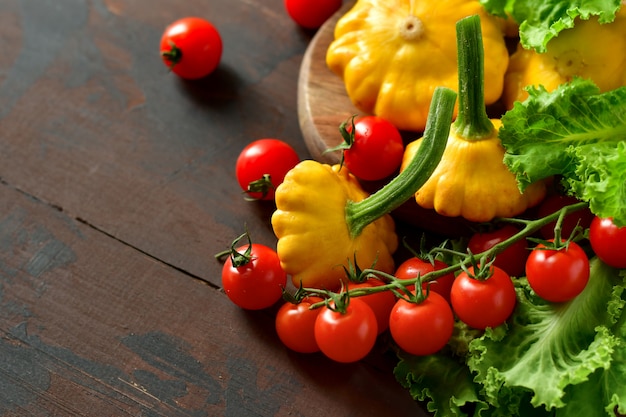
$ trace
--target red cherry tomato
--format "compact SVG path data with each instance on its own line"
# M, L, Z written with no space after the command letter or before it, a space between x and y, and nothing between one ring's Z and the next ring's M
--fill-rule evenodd
M286 285L287 276L282 268L276 251L264 245L252 243L248 262L240 266L234 266L230 255L226 260L222 270L222 286L229 299L239 307L250 310L258 310L270 307L282 298L283 289ZM250 245L242 245L235 250L240 253L245 253Z
M358 298L368 304L376 316L378 329L378 334L380 334L389 328L389 315L396 302L396 296L390 291L383 291L363 296ZM373 278L371 278L361 283L356 283L352 282L348 283L347 288L349 290L359 288L369 288L382 285L384 284L380 280Z
M477 279L469 275L475 270L472 266L468 268L469 274L465 271L460 272L453 284L451 291L451 301L452 307L458 318L469 326L476 329L494 328L504 323L514 310L516 302L516 294L514 285L508 274L498 267L491 266L491 277L484 279Z
M584 229L588 228L594 216L589 209L583 209L572 213L565 217L561 225L561 236L564 238L569 238L574 230L577 224ZM568 205L581 202L574 197L555 194L546 198L540 205L538 209L538 217L544 217ZM554 229L556 220L543 227L540 232L544 239L554 239Z
M376 116L365 116L354 120L354 139L349 148L344 150L344 163L351 173L360 179L368 181L380 180L388 177L400 167L404 151L403 139L397 128L387 120ZM349 122L345 127L348 134L352 133L352 126Z
M524 275L526 259L530 253L526 240L522 239L511 245L497 255L493 264L502 269L511 276L519 277ZM511 225L506 225L496 230L483 233L476 233L471 236L468 244L468 248L473 254L477 254L487 250L500 243L508 239L517 233L518 229Z
M334 311L327 307L323 307L316 320L314 330L317 343L322 353L334 361L345 363L355 362L361 360L370 352L374 345L378 334L375 314L366 303L358 298L354 298L350 301L345 313Z
M285 8L291 18L299 25L308 29L317 29L336 12L338 11L342 4L342 0L285 0L284 3Z
M425 300L418 304L409 302L403 299L399 299L392 310L389 321L389 327L392 338L403 350L410 354L417 355L429 355L435 353L445 346L453 333L454 325L454 317L450 306L447 301L436 292L431 292Z
M537 245L529 256L526 266L526 274L529 284L538 296L548 301L555 302L563 302L571 300L583 291L589 279L590 269L588 258L582 248L574 242L570 242L566 248L556 249L551 249L542 244Z
M626 268L626 226L620 227L616 226L610 218L601 218L595 217L591 223L589 233L589 239L593 250L600 259L608 265L617 268Z
M275 188L282 183L287 172L301 161L296 152L290 145L283 141L271 138L264 138L252 142L245 147L238 156L235 169L238 182L243 191L247 192L249 199L255 199L272 200L275 195Z
M276 314L275 324L276 330L280 340L287 348L300 353L312 353L320 350L315 339L314 330L315 321L321 309L322 308L310 309L310 306L323 301L322 298L310 296L304 298L302 301L296 304L289 302L284 303Z
M423 276L427 273L437 270L441 270L447 268L447 264L439 260L435 260L434 264L429 261L414 257L403 262L396 270L394 275L399 279L415 279L418 275ZM450 302L450 291L456 275L452 272L434 280L422 283L424 291L429 285L430 291L435 292L442 296L447 302ZM413 290L415 286L409 286L409 290Z
M211 23L204 19L196 17L186 17L172 23L165 29L160 42L160 48L163 61L175 74L186 79L197 79L207 76L215 70L220 62L223 48L221 36L217 30Z

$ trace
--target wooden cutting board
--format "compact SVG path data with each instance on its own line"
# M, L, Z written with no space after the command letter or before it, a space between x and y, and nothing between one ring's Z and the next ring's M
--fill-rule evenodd
M303 58L299 75L298 94L298 106L299 122L306 146L314 159L328 163L338 163L340 159L340 152L324 153L325 150L338 144L342 141L339 131L340 124L354 114L363 115L351 102L346 93L343 80L326 66L326 53L329 45L334 39L334 29L338 19L352 7L355 2L351 1L343 5L341 9L320 27L311 41Z

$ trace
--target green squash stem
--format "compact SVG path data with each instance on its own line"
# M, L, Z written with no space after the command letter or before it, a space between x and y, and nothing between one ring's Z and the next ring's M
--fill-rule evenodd
M353 238L357 237L368 224L397 208L412 197L430 177L439 163L444 152L450 131L453 113L457 95L453 90L443 87L438 87L434 92L421 145L411 161L402 172L382 188L365 199L358 202L348 201L346 208L346 220L350 233Z
M474 15L459 20L456 26L457 36L458 74L459 87L458 92L459 106L457 118L452 127L453 131L457 136L467 140L478 140L494 136L495 129L486 112L484 97L484 52L479 15Z

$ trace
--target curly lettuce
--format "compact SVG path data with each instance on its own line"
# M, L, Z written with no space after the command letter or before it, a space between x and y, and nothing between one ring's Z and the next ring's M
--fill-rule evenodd
M579 0L575 1L563 0L480 0L481 4L491 13L501 17L512 17L519 25L520 43L527 49L534 49L539 53L545 52L547 43L563 30L574 27L576 17L585 20L593 16L598 16L598 21L603 24L612 22L621 5L620 0Z
M521 191L525 189L530 183L556 175L560 177L568 193L588 202L593 213L602 217L612 217L617 225L626 225L626 86L602 94L592 81L576 78L571 82L560 86L550 93L542 87L528 89L530 97L523 102L519 102L502 117L502 127L499 132L499 136L506 150L504 162L516 176Z
M594 257L591 261L590 281L584 291L575 299L567 303L554 304L546 302L533 294L524 278L516 281L519 301L513 316L507 324L487 331L470 342L468 353L460 358L444 353L423 357L402 356L395 372L396 377L416 399L426 402L428 410L436 416L481 417L517 416L522 417L579 417L613 417L616 411L626 413L626 270L615 270Z

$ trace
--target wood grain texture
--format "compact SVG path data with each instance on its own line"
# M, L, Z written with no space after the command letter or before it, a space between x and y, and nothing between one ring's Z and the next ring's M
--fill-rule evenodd
M319 355L296 355L283 348L274 333L272 312L245 312L232 305L220 290L187 275L49 206L4 185L0 190L0 384L0 415L123 416L128 415L201 416L387 416L420 416L419 407L392 378L389 359L374 358L370 361L347 366L334 365Z
M334 39L334 29L338 19L353 6L354 1L348 1L338 12L321 27L311 41L304 56L299 74L298 95L298 105L299 121L305 143L313 158L322 162L334 164L340 162L340 152L324 152L342 142L339 130L339 125L353 115L363 113L354 106L346 93L344 83L341 77L330 70L326 64L326 53L329 46Z
M233 2L227 0L174 2L163 0L8 0L0 2L0 40L3 46L0 64L0 416L168 416L283 417L420 416L426 413L392 377L393 360L384 339L367 361L341 367L318 355L296 355L283 348L274 332L274 310L252 313L234 308L220 288L221 264L213 258L247 227L256 242L275 245L269 219L273 204L245 202L234 177L234 160L248 142L263 137L278 137L293 145L302 158L310 157L300 130L297 109L298 70L313 33L298 29L285 14L281 0ZM168 72L159 57L158 44L163 28L174 20L189 15L205 16L217 26L226 47L217 72L199 82L185 82Z

